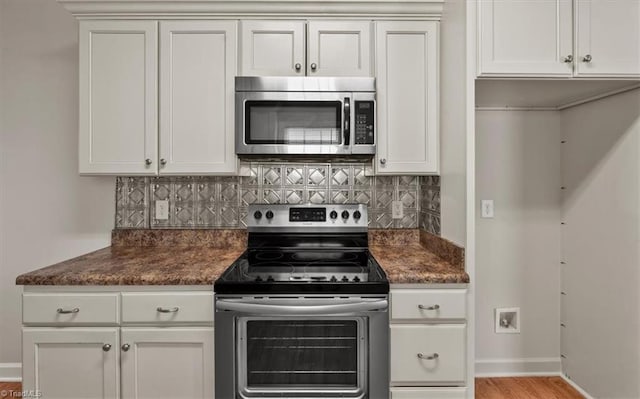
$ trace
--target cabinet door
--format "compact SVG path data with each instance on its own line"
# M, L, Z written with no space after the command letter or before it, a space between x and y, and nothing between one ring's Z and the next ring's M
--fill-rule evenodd
M123 345L121 349L122 391L123 398L132 399L201 399L214 397L214 328L122 328L121 336Z
M154 175L157 171L157 21L81 21L79 32L79 169L82 174Z
M376 60L378 128L378 149L376 158L376 174L418 174L439 173L438 124L438 37L439 23L428 21L401 21L397 22L376 22Z
M576 72L577 76L626 77L640 77L640 2L636 0L577 0L576 5ZM590 61L586 62L590 57Z
M236 72L237 46L236 21L162 21L160 28L160 175L179 174L234 174L238 170L234 144L234 79Z
M441 324L435 325L405 324L391 324L390 329L390 372L392 385L427 385L434 383L457 385L465 382L466 368L466 326L462 324Z
M308 50L307 75L312 76L372 76L371 65L371 22L367 21L309 21L308 26Z
M305 21L275 21L247 20L241 22L241 74L245 76L305 76Z
M119 376L118 372L119 354L118 328L23 328L23 389L27 391L40 391L43 399L113 399L119 397Z
M572 76L573 62L565 62L565 58L573 54L572 43L572 0L486 0L478 2L479 62L479 75L484 76Z

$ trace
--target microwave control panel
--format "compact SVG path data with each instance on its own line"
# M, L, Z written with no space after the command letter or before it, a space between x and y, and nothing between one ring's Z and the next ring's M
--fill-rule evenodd
M374 144L374 101L355 101L355 145L361 145Z

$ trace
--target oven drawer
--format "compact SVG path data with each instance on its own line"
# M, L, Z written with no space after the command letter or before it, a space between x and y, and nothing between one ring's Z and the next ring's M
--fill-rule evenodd
M415 384L435 382L455 384L464 382L466 362L465 356L466 338L466 324L440 324L436 325L390 325L390 350L391 380L392 384Z
M427 388L418 387L414 388L391 388L391 399L466 399L467 389L464 387L441 387Z
M397 289L391 291L391 320L427 320L450 319L466 319L466 289Z
M213 323L214 307L213 292L182 292L166 293L122 293L122 322L133 324L140 323L181 324L188 323L209 324Z
M118 325L119 293L84 293L80 294L64 293L49 293L45 294L35 293L24 293L23 298L23 324L28 325L32 324L49 325L63 324L74 325L88 325L92 324L113 325Z

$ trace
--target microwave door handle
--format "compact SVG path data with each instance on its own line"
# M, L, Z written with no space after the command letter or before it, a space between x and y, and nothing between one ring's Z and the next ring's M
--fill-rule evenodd
M341 304L305 305L275 305L269 304L247 303L232 301L218 300L216 303L216 310L233 311L243 313L259 314L298 315L313 315L336 314L365 312L369 311L384 310L388 308L388 301L386 300Z
M345 96L344 103L344 145L349 147L350 143L350 98L346 97Z

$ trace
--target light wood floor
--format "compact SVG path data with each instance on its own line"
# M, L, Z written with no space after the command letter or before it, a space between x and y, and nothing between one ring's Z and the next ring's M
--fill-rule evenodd
M582 395L560 377L519 377L517 378L477 378L475 381L476 399L583 399Z
M0 382L0 399L20 397L20 395L16 395L11 393L13 392L20 392L21 390L21 383L16 383Z
M523 377L521 378L480 378L475 380L476 392L476 399L584 399L574 388L569 385L560 377ZM17 392L21 391L21 383L4 383L0 382L0 399L18 397L8 394L12 391ZM6 396L1 396L4 391Z

